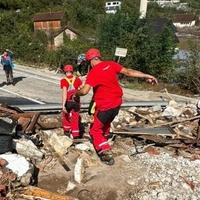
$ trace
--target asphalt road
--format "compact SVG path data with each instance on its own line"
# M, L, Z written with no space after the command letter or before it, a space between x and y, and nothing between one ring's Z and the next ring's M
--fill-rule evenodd
M16 65L14 72L14 78L15 86L11 85L6 86L5 81L5 75L3 70L0 65L0 103L3 103L11 105L17 105L40 104L61 104L62 89L60 89L59 82L63 75L64 74L56 74L55 71L50 71L45 69L41 69ZM157 100L161 101L164 99L169 101L169 96L163 93L148 91L139 91L128 89L124 89L124 101L151 101ZM193 101L194 99L176 95L171 95L170 93L170 97L176 100L187 101ZM92 90L87 96L81 97L81 102L86 103L90 102L92 94Z
M38 69L17 65L14 70L14 78L15 86L11 85L6 86L5 81L5 76L4 72L1 67L0 74L0 103L5 103L11 105L16 105L37 104L42 104L61 103L62 92L59 85L59 81L63 75L61 74L55 74L55 72L51 72L47 70ZM91 95L88 96L81 99L84 102L89 102Z

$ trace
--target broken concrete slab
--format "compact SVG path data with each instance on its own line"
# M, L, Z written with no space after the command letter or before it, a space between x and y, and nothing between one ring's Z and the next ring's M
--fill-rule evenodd
M34 159L38 161L41 161L44 156L44 153L38 149L32 141L24 138L22 139L18 139L20 140L14 139L13 142L13 147L17 152L18 154L22 155L27 158Z
M33 166L25 159L26 158L22 156L17 154L2 154L1 153L0 158L2 158L8 162L8 165L7 163L6 168L10 169L11 170L15 173L16 173L18 177L22 177L24 175L29 171L33 170Z
M59 135L56 133L64 130L56 129L58 130L50 130L42 131L47 137L48 143L55 151L57 153L61 156L67 153L68 151L68 149L73 143L72 139L66 136L62 135Z
M84 168L83 163L83 159L82 158L78 158L74 169L74 179L76 182L80 184L83 178Z

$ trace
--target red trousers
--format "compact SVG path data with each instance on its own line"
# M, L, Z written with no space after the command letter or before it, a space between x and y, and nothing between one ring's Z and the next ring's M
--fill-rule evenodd
M62 126L65 132L66 131L70 131L71 134L73 138L76 137L80 136L79 126L80 118L79 111L76 111L72 110L68 113L62 112Z
M114 119L117 114L118 114L119 110L120 107L118 105L118 107L103 111L96 110L94 114L94 119L93 123L90 128L90 136L91 136L94 147L98 154L104 151L112 149L111 148L111 147L108 143L108 137L110 133L110 127L111 123Z

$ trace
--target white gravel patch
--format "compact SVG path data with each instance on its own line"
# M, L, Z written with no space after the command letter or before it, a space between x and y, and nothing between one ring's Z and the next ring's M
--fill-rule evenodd
M158 155L152 156L147 153L135 155L133 158L134 162L140 163L140 167L142 165L147 169L142 178L134 185L140 185L141 189L138 194L138 199L143 200L155 199L158 200L196 200L200 199L200 160L191 161L182 157L173 157L166 153L163 152Z

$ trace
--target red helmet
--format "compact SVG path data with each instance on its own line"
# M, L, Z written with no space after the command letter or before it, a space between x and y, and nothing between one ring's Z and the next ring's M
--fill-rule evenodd
M67 71L73 72L73 66L71 65L65 65L63 69L64 72L69 72Z
M98 49L92 48L88 50L85 57L86 57L86 60L90 61L92 59L96 57L100 58L101 56L100 51Z

